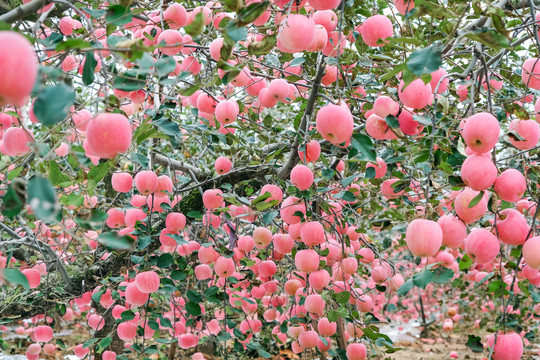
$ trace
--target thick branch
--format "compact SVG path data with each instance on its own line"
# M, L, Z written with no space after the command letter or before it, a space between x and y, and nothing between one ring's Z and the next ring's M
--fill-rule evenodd
M153 163L158 164L165 166L170 166L171 169L176 170L182 171L188 174L192 173L198 180L205 178L203 172L198 168L180 161L171 159L165 156L157 154L153 154Z
M26 4L20 6L0 16L0 22L13 23L18 20L20 20L30 15L37 13L38 10L51 3L52 3L52 0L34 0ZM68 0L70 2L74 4L75 0Z
M321 82L321 80L325 73L325 68L323 65L324 61L324 57L321 57L318 64L315 78L313 82L313 86L308 100L306 108L299 127L299 131L305 134L307 131L309 125L309 121L312 115L314 109L314 105L317 98ZM278 178L284 179L288 177L292 169L297 163L299 159L298 152L298 148L300 144L299 136L296 136L287 160L277 173Z

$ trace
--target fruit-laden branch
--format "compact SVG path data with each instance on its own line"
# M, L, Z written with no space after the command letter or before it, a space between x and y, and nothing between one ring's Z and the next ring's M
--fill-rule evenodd
M308 99L304 114L298 129L301 134L306 134L309 126L309 121L312 116L316 99L318 98L318 94L322 79L325 73L324 56L321 56L318 63L315 78L313 82L313 86ZM282 179L286 179L289 175L292 169L297 163L299 159L298 152L298 148L300 144L299 136L296 136L291 148L288 158L276 175Z
M250 176L254 175L258 176L275 173L272 167L264 165L253 165L233 170L228 173L211 179L211 173L204 173L201 169L177 160L171 159L163 155L153 153L153 163L165 166L170 166L171 170L178 170L187 173L191 172L195 175L196 179L201 181L203 181L196 185L181 189L182 192L188 191L199 186L205 185L209 183L221 183L227 181L234 181L235 179L242 178L244 173ZM273 144L262 149L262 154L267 154L282 147L287 147L287 144L283 143L279 143L277 144Z

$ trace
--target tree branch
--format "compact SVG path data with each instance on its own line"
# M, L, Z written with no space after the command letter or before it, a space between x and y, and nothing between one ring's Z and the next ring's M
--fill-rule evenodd
M0 22L5 22L9 24L13 23L18 20L20 20L30 15L37 13L38 10L51 3L52 3L52 0L34 0L26 4L20 6L0 16ZM67 0L71 3L75 3L75 0Z
M168 157L154 153L152 156L154 164L159 164L165 166L170 166L171 169L176 170L183 171L189 175L193 174L197 180L199 180L205 177L201 169L177 160L169 159Z
M307 103L305 111L298 129L301 132L306 133L309 126L309 120L311 117L314 109L314 105L317 98L319 89L321 84L321 80L325 73L324 61L324 57L321 57L318 64L315 78L313 82L313 86ZM299 159L298 152L298 148L300 144L299 136L296 136L287 160L279 170L277 176L282 179L286 179L289 175L292 169L297 163Z

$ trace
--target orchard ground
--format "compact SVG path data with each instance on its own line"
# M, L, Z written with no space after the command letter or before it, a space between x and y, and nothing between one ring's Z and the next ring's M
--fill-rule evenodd
M395 346L401 349L398 353L381 355L373 358L379 360L387 359L398 360L430 360L453 359L480 359L479 354L474 352L465 345L470 329L475 324L465 321L452 333L441 332L436 330L432 331L429 338L421 338L421 324L415 320L405 324L389 324L381 326L381 331L393 340ZM85 339L88 335L81 327L75 330L65 329L58 336L69 346L73 347ZM302 359L318 359L317 355L313 357L307 355L297 355L290 349L282 349L279 355L272 356L271 360ZM21 345L17 340L24 341L27 337L13 334L2 337L9 345L6 350L16 352ZM540 342L525 350L523 360L540 360ZM45 360L54 359L77 360L76 356L63 356L63 350L52 356L44 357ZM8 355L0 353L0 360L27 360L24 355ZM204 354L205 360L221 360L224 358L214 355ZM194 352L185 350L182 355L187 358ZM458 357L451 357L450 354L455 351ZM259 357L254 360L262 360L265 358ZM487 331L482 334L487 336Z

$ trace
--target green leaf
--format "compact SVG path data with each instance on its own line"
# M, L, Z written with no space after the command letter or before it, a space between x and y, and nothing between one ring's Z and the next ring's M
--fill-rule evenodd
M405 67L402 72L402 79L404 83L404 85L402 89L403 90L413 81L419 78L416 74L415 74L407 67Z
M188 313L193 316L197 316L201 315L201 308L199 304L191 301L190 301L186 303L185 308Z
M132 249L134 240L128 236L119 236L118 232L111 231L113 232L109 232L101 233L97 239L98 242L108 248L115 250L128 250Z
M215 286L210 286L210 287L205 289L204 294L204 295L206 298L214 296L218 293L220 289L217 286L213 285Z
M241 71L239 70L234 70L226 72L221 80L222 85L227 85L239 75Z
M505 20L504 20L506 16L504 12L505 11L500 8L496 7L493 7L493 9L488 9L488 13L492 12L491 13L491 17L492 23L496 30L508 38L510 34L510 33L506 28L505 24Z
M224 0L224 4L231 10L235 12L242 7L242 0Z
M226 62L230 57L232 54L233 48L234 50L235 43L229 36L225 36L223 40L223 42L222 46L220 50L221 59L218 62L218 68L219 68L226 71L229 69L223 68L224 65L231 69L235 69L237 68L233 66Z
M194 290L188 290L186 295L189 300L195 303L201 303L203 300L201 294Z
M266 351L261 349L259 349L258 352L258 354L262 357L266 359L268 359L272 357L272 355Z
M275 199L268 202L261 202L256 204L255 207L257 211L262 211L272 207L278 204L279 202L279 200Z
M99 338L92 338L83 343L83 348L87 348L91 346L98 341L99 341Z
M253 55L265 55L269 53L276 45L277 41L276 35L267 35L260 41L255 42L251 42L248 46L248 54Z
M64 342L60 339L56 339L55 343L62 349L65 350L66 348L66 346Z
M96 183L100 181L107 175L109 168L109 163L107 162L103 162L98 165L91 168L87 175L88 179L94 180Z
M296 67L301 65L307 60L303 57L296 57L290 62L289 67Z
M375 178L376 174L376 172L375 168L371 167L367 168L366 167L365 178L370 179L371 179Z
M66 313L66 305L64 304L57 304L56 307L57 312L60 316L64 316Z
M263 222L266 224L270 224L276 218L279 213L277 210L276 210L264 214L262 217Z
M99 229L106 220L108 216L106 213L97 209L92 209L90 216L84 216L86 217L77 216L74 221L84 229L90 230L94 230ZM81 196L84 202L84 197Z
M217 339L220 341L227 341L231 339L232 337L230 333L228 332L220 331L218 335L217 334Z
M493 281L488 284L488 292L499 295L502 295L501 291L504 292L504 287L505 289L506 285L502 280L495 280L497 281Z
M252 200L251 203L252 206L265 200L272 196L270 192L269 193L268 191L263 194Z
M243 26L251 23L257 19L268 7L270 4L270 2L265 0L261 2L256 3L252 3L246 7L238 11L237 17L239 26Z
M12 180L19 176L22 171L23 169L24 171L24 167L20 166L18 167L17 167L8 173L7 179L11 181Z
M157 266L160 268L166 268L172 265L174 261L174 260L171 254L167 253L160 255L157 260Z
M345 201L352 202L356 201L356 196L350 191L345 191L341 199Z
M414 286L413 281L412 279L409 279L402 285L400 287L397 291L397 295L401 297L406 295L413 287Z
M274 54L270 54L265 57L266 62L270 65L276 67L280 67L280 61L278 57ZM296 125L295 128L297 128Z
M83 7L82 10L86 13L92 17L97 18L103 17L106 13L106 10L104 9L94 9Z
M189 244L181 235L175 234L169 234L168 236L175 240L178 245L185 245Z
M188 217L196 219L202 219L203 217L203 213L199 211L197 211L191 210L193 211L189 211L186 215Z
M133 311L129 310L126 310L121 313L121 319L124 321L129 321L135 318L135 313Z
M385 82L391 78L395 77L398 74L403 71L404 68L406 68L406 64L402 63L403 64L396 65L392 67L392 70L380 77L380 81L383 82Z
M481 191L481 192L471 200L468 206L468 208L471 208L477 205L482 199L484 195L484 191Z
M481 339L479 336L472 335L468 335L468 340L465 345L472 351L476 353L480 353L484 351L484 348L482 344Z
M534 302L536 303L540 303L540 292L537 292L531 283L528 288L529 291Z
M91 295L91 299L95 302L99 302L101 299L103 295L104 291L103 290L101 291L96 292Z
M386 116L385 120L389 127L390 126L392 128L399 128L399 121L396 116L391 115L387 115L389 116Z
M3 198L2 207L2 214L8 218L12 220L21 212L24 206L25 200L25 185L23 181L19 179L10 183L7 191Z
M405 179L403 180L399 180L395 182L390 186L393 190L393 193L397 193L396 194L402 191L410 185L410 180Z
M472 40L477 41L487 46L495 49L504 48L510 48L509 40L505 36L494 29L482 28L469 31L464 36Z
M158 76L161 77L167 76L172 72L175 70L177 64L175 59L173 57L169 56L165 56L156 61L155 65L155 69Z
M116 74L113 81L113 88L125 91L133 91L143 89L146 85L146 78L142 75L138 75L132 71L128 71L123 74Z
M439 169L443 170L446 173L451 175L452 173L453 175L453 170L452 166L448 163L447 162L443 162L439 164Z
M474 262L466 253L461 259L459 263L459 270L465 270L470 268Z
M48 180L40 176L36 175L29 180L27 184L27 202L30 206L36 218L47 222L52 221L55 219L60 210L60 207L57 200L56 192Z
M433 274L429 271L425 270L419 273L418 273L413 276L413 284L418 287L424 289L428 284L432 282L433 276Z
M139 153L132 153L131 156L131 160L142 165L142 167L147 168L149 163L148 159L146 156Z
M503 105L504 109L507 112L515 115L518 119L523 120L527 120L531 117L530 116L527 110L518 104L516 103L509 103ZM518 134L514 130L515 136L514 134L510 135L509 133L509 136L513 137L513 140L519 141L523 141L524 139Z
M185 32L193 37L197 36L198 35L203 31L204 27L204 22L203 15L202 11L198 13L197 13L194 20L188 25L184 27Z
M342 304L347 304L350 298L350 292L346 291L342 291L342 292L337 293L333 296L337 303Z
M91 52L87 52L85 58L84 66L83 67L82 80L84 85L89 85L93 83L95 78L95 70L97 65L97 61L95 58L94 54Z
M345 318L348 316L348 312L347 308L343 307L340 307L335 310L330 310L328 311L328 315L327 317L330 322L335 322L340 318Z
M54 86L49 87L39 93L34 105L34 113L38 120L45 126L51 126L65 119L71 106L72 106L75 100L75 93L71 87L63 83L61 83Z
M131 41L131 39L127 37L121 36L109 36L107 39L107 46L110 47L117 47L117 44L120 43L124 43L127 41Z
M195 92L201 88L202 84L198 83L192 85L188 88L184 89L181 89L179 92L180 95L185 96L190 96L194 94Z
M56 51L64 51L72 49L78 49L87 48L91 47L91 43L78 38L73 38L75 39L69 39L60 43L56 46Z
M138 238L137 244L137 248L138 250L142 250L146 249L146 247L152 243L152 237L150 236L141 236L139 237Z
M60 33L52 32L47 38L43 39L38 38L38 42L42 44L46 47L55 47L60 43L61 43L64 38L63 35L59 34Z
M14 269L4 269L3 272L4 278L10 283L16 286L20 285L22 286L27 290L29 290L29 283L27 278L20 270Z
M421 50L417 50L410 55L406 63L409 70L419 77L425 74L430 74L435 71L439 69L442 64L442 59L441 55L443 47L439 42Z
M443 267L439 267L434 270L431 271L433 275L433 282L437 284L443 284L449 282L454 276L454 271L448 268Z
M374 149L373 143L370 137L363 134L357 133L352 136L351 141L352 148L349 154L349 158L353 157L360 153L362 159L366 159L371 161L376 162L376 153Z
M162 118L158 120L154 120L153 123L166 135L173 136L177 136L180 134L180 130L178 124L170 120L165 118Z
M233 22L231 22L229 27L228 25L226 29L227 34L234 42L243 41L247 39L247 37L248 31L246 27L238 26Z
M69 206L80 207L84 202L84 195L79 193L80 194L74 193L70 193L69 195L65 196L65 195L61 197L60 201L64 204Z
M170 320L169 319L162 316L160 316L159 319L160 319L160 323L163 327L168 328L172 328L172 324Z
M112 337L108 336L107 336L100 341L99 345L98 345L100 349L106 349L112 342Z
M130 11L130 9L119 5L110 5L107 11L106 20L109 24L117 26L121 26L126 24L132 21L133 15Z
M48 162L49 166L49 173L48 171L49 178L50 182L51 180L52 185L57 186L61 184L68 183L72 184L71 183L71 179L64 173L60 170L59 166L56 161L50 161Z
M485 282L492 278L495 273L493 272L489 272L491 273L486 274L480 281L476 283L475 288L477 288Z
M158 330L159 328L159 324L155 321L152 320L148 321L148 326L153 330Z

